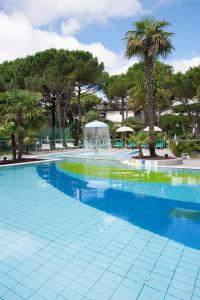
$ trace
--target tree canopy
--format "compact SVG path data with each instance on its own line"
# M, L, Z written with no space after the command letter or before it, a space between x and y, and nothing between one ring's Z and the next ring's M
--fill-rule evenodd
M109 124L113 137L118 124L104 120L102 111L105 101L110 108L115 107L121 112L123 124L139 130L148 125L148 100L146 96L147 85L145 71L145 61L134 63L124 74L110 75L104 71L104 66L91 53L83 51L75 51L49 49L29 56L0 64L0 112L1 116L0 137L7 137L21 150L24 143L29 144L37 135L37 128L42 126L40 120L49 127L56 128L56 132L51 136L55 140L59 130L59 137L64 143L64 129L69 128L71 133L71 137L78 142L83 136L83 128L85 123L95 119L100 119L105 121ZM161 127L170 137L175 133L179 135L200 136L200 66L191 68L185 73L174 73L173 67L157 60L158 56L155 52L152 74L153 79L152 94L154 101L153 115L155 124ZM16 122L14 115L19 115L19 98L23 109L23 121L20 126ZM135 117L128 118L127 110L131 110L135 113ZM26 120L29 109L33 116L33 120ZM39 110L41 117L34 117ZM172 113L165 116L166 110Z

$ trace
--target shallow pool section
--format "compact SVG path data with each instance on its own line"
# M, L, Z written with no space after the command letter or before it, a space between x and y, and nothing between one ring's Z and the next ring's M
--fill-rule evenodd
M103 299L143 300L164 299L168 300L187 299L199 300L200 296L200 228L198 211L200 206L199 191L199 178L197 172L188 172L188 176L182 174L180 170L176 172L168 171L156 177L156 174L147 175L142 173L138 176L119 171L121 177L113 178L98 171L94 174L70 169L67 160L54 163L42 163L24 166L0 168L0 299L9 300L28 299L32 300L51 299L89 299L94 300Z
M48 153L40 155L40 157L44 157L54 159L69 159L70 157L75 158L79 158L85 159L83 158L100 159L104 159L118 161L122 161L134 156L138 154L138 150L134 149L125 149L117 150L119 149L104 150L100 150L97 154L93 151L87 151L84 149L78 149L76 150L70 150L58 153L52 153L48 154Z

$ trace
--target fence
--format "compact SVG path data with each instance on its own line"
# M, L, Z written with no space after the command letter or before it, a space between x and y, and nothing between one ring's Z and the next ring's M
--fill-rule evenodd
M50 141L48 140L55 141L61 141L61 137L59 128L57 127L46 127L41 129L38 135L38 140L43 141ZM69 139L70 139L70 132L68 128L64 128L63 131L63 137L65 141Z
M10 140L4 139L5 140L0 140L0 155L2 153L6 153L11 151L11 147Z
M37 150L38 147L41 147L41 144L45 142L51 143L50 144L52 149L55 145L55 142L63 142L61 139L60 132L58 127L47 127L41 129L37 137L36 138L37 142L33 142L33 143L27 146L25 146L25 151L28 146L29 151L33 151ZM11 143L10 139L1 139L0 137L0 154L6 153L10 153L11 151ZM68 141L73 142L70 138L70 132L68 128L64 128L63 131L64 142L66 143Z

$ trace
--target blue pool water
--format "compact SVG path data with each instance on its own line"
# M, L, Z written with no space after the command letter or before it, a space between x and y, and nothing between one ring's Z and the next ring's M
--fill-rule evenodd
M42 157L47 157L58 159L65 159L68 157L73 156L71 157L86 158L96 158L94 159L100 158L104 159L103 158L115 160L119 160L121 161L129 158L134 156L138 154L138 150L128 149L130 150L123 150L125 149L122 150L108 151L109 150L105 151L102 150L97 153L96 153L93 151L88 151L86 152L85 150L81 151L80 150L76 152L77 151L70 151L58 153L51 154L47 155L48 154L43 155L39 155Z
M175 189L181 191L187 195L189 201L184 201L176 200L176 196L174 193L174 199L162 198L158 196L144 195L142 187L140 183L140 193L131 191L131 187L134 183L123 182L127 190L126 191L114 188L113 187L117 181L113 182L112 180L107 179L99 185L99 180L95 177L95 181L90 178L86 178L82 176L74 176L69 172L61 170L56 163L48 164L37 164L37 171L39 175L49 183L62 192L82 202L105 212L123 219L140 227L169 238L188 246L198 249L200 248L200 198L197 204L191 201L197 194L199 198L200 186L185 186L176 186ZM169 216L170 212L176 207L190 210L199 211L199 217L197 220L193 220L185 218L176 218ZM164 188L170 191L171 187L172 186L164 184ZM151 187L153 190L157 183L152 183ZM149 186L146 182L145 185Z
M116 300L172 300L185 299L200 300L200 219L198 215L195 219L171 216L174 208L196 211L200 211L200 185L194 181L165 183L129 182L125 180L114 180L75 174L62 169L59 162L33 164L24 166L0 168L0 299L9 300L29 299L34 300L70 300L74 299L97 300L111 299Z

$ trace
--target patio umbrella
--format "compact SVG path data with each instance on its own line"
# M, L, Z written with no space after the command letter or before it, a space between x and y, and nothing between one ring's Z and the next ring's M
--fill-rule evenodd
M135 131L131 128L126 126L121 126L123 127L119 127L116 131L117 132L131 132Z
M154 131L157 132L162 132L162 129L156 126L154 126ZM149 132L149 127L149 126L147 127L142 131Z
M120 127L115 131L117 132L121 132L119 133L124 132L125 134L125 146L126 144L126 132L134 132L134 131L131 127L123 126L121 127Z

